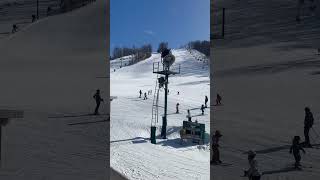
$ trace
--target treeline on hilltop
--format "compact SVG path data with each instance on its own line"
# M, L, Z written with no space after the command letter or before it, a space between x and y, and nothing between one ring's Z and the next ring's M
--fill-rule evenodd
M181 47L183 48L194 49L202 53L206 56L209 57L210 55L210 42L208 41L203 40L205 41L196 40L198 41L192 41L187 44L187 45ZM160 53L165 49L168 48L168 42L161 42L158 47L157 52Z
M202 53L206 56L209 57L210 55L210 41L204 41L206 40L202 41L198 40L196 41L192 41L190 42L185 46L189 49L194 49Z
M113 49L113 53L111 59L113 59L120 58L124 56L133 55L133 60L136 61L140 61L150 57L152 52L152 48L151 44L148 44L144 45L139 48L136 48L134 45L132 48L124 47L116 47Z

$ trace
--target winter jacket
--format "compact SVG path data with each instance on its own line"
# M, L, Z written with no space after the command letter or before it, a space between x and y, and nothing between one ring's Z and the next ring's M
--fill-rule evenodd
M96 101L97 102L103 101L103 100L100 95L101 94L96 93L96 95L95 93L93 97Z
M305 115L305 119L304 123L305 127L312 127L314 120L312 112L306 112Z

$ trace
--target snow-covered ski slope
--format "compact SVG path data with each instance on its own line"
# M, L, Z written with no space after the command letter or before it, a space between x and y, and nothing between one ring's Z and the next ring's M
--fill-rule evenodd
M94 111L95 103L92 97L96 89L101 89L102 96L106 99L108 95L107 71L106 22L106 1L98 0L95 3L68 13L50 17L43 19L0 41L0 52L1 56L0 63L0 108L25 110L25 118L11 120L9 124L2 128L2 158L0 172L0 179L31 179L35 180L52 179L74 179L78 180L99 179L107 179L107 159L108 153L106 149L108 129L105 115L97 116L87 116ZM101 114L107 114L107 104L101 104Z
M172 50L176 60L172 67L181 66L181 74L169 77L168 113L167 140L157 139L157 145L149 143L153 95L148 95L147 101L139 97L139 90L146 92L151 89L153 94L158 76L152 72L154 62L160 62L160 54L155 53L149 58L133 65L124 67L113 72L111 71L111 96L118 97L111 102L110 140L111 144L110 150L111 166L116 170L130 179L148 180L153 179L173 179L177 180L181 179L199 179L208 180L210 175L209 170L209 154L208 134L204 145L198 145L187 142L180 146L179 130L181 129L183 120L186 120L187 109L191 109L192 120L195 120L206 125L206 133L210 132L209 121L209 108L206 109L202 117L200 107L204 102L205 95L209 95L209 70L208 66L197 60L185 49ZM157 125L157 136L160 134L161 116L163 109L159 107L159 121ZM159 105L163 107L164 103L164 89L160 90ZM175 114L175 107L176 103L180 103L180 114Z
M226 7L226 32L224 40L214 40L213 57L213 65L214 92L222 95L222 106L214 106L214 130L219 129L223 135L220 144L221 158L223 162L233 164L229 166L211 166L213 179L242 179L238 176L243 175L243 169L248 168L246 152L251 149L256 150L259 167L264 174L261 180L274 179L288 179L292 180L311 179L320 179L320 149L305 149L307 153L302 155L302 166L312 166L312 168L305 168L301 171L294 171L290 168L294 162L293 154L289 154L289 149L293 136L298 135L304 140L303 133L304 107L309 106L314 113L315 121L314 129L317 133L310 131L311 140L312 144L320 144L320 125L319 121L320 115L319 93L320 87L319 71L320 57L317 53L319 43L320 31L318 9L315 16L307 16L308 1L305 1L304 16L299 24L295 20L297 1L291 0L268 1L260 0L249 0L245 1L231 0L216 0L215 8L219 10L218 15L222 7ZM217 31L221 28L217 26Z

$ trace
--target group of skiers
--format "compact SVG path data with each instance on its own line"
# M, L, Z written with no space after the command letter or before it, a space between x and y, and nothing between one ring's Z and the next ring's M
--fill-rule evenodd
M305 141L301 143L300 140L300 136L294 136L292 142L292 144L290 148L289 152L291 155L292 153L295 160L294 167L296 169L300 169L301 165L300 163L301 159L300 150L304 153L306 153L307 152L303 149L306 148L312 148L312 146L310 142L309 133L314 123L314 118L312 113L309 107L305 107L304 130ZM260 180L262 174L259 170L258 165L256 159L255 161L256 152L255 152L251 150L248 153L248 157L249 169L244 171L244 176L248 177L251 180ZM216 130L214 135L212 137L212 151L213 153L212 158L210 164L221 164L222 162L220 158L219 143L220 137L221 139L222 135L219 130Z
M202 104L200 108L200 109L202 113L200 114L204 115L204 112L205 108L209 107L207 105L208 101L208 97L206 96L205 96L205 105ZM186 116L189 122L190 121L191 122L192 117L190 113L190 109L188 109L187 112L187 116ZM179 104L178 102L176 106L177 110L176 112L178 113L179 112L178 108Z
M142 96L142 94L144 94L143 100L147 100L148 99L147 94L146 92L143 93L142 90L139 90L139 98L143 97ZM149 90L148 92L148 96L150 94L152 94L152 90Z

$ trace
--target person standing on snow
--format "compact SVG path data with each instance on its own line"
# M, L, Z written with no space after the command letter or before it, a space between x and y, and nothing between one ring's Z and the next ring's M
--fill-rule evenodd
M16 24L13 24L12 29L12 33L13 33L17 32L18 28Z
M189 122L192 122L191 119L192 118L190 112L189 108L187 111L187 116L185 117L187 117Z
M202 115L204 115L204 110L205 108L203 104L202 104L201 108L200 108L202 112Z
M206 95L205 98L205 107L207 108L208 97Z
M307 147L312 147L310 143L309 134L309 132L313 125L314 120L313 115L309 107L305 107L305 112L304 129L304 133L305 139L304 146Z
M300 138L299 136L295 136L293 139L292 146L290 147L290 151L289 151L291 155L293 153L295 160L295 165L294 165L296 169L299 169L301 165L300 163L301 159L300 150L304 152L305 155L306 152L305 151L300 144Z
M179 111L179 103L177 103L176 106L176 112L178 115Z
M147 93L145 91L144 95L144 99L142 100L146 100L147 98Z
M248 180L260 180L261 176L261 174L258 168L258 164L256 160L255 159L256 153L254 151L250 150L248 153L248 159L249 165L249 169L244 171L244 176L246 176L250 179Z
M211 164L220 164L223 162L220 159L219 143L219 141L222 136L219 130L216 130L215 134L212 137L212 153L213 151L212 159L210 163Z
M142 92L140 89L139 93L139 95L140 93L139 98L141 98Z
M103 101L103 100L100 95L100 90L98 90L100 89L96 90L96 92L93 97L94 98L96 102L96 106L95 110L94 115L98 115L99 113L99 109L101 101Z

